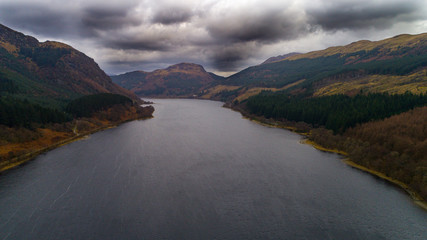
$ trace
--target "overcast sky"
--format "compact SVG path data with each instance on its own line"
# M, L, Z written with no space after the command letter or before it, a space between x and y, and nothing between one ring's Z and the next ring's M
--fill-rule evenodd
M207 70L226 76L249 66L259 64L269 57L294 52L304 52L323 49L330 46L343 45L362 39L377 40L405 33L414 34L427 32L427 0L243 0L205 0L201 1L189 0L53 0L0 0L0 23L26 34L37 37L40 41L53 40L64 42L92 57L109 74L116 74L136 70L149 71L182 62L191 62L203 65Z

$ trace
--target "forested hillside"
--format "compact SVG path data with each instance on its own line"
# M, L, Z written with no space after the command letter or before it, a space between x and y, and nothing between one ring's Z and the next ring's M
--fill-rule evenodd
M248 85L280 88L285 85L303 79L307 80L300 87L307 88L311 87L311 84L322 79L340 75L340 74L354 72L354 74L363 75L379 74L384 75L405 75L414 71L427 65L427 34L422 34L418 35L402 35L392 38L376 42L364 41L357 42L343 47L333 47L325 50L295 55L280 61L248 68L227 78L226 84L231 85Z
M124 96L116 94L106 93L98 94L84 96L74 100L69 103L66 108L66 111L71 114L75 117L90 117L94 113L101 110L105 110L115 105L120 104L132 104L132 100Z
M85 135L132 120L152 117L154 109L152 106L142 107L127 97L121 95L108 93L100 93L102 94L89 95L78 98L70 102L65 109L61 110L44 107L26 100L13 99L9 97L4 97L0 98L0 172L22 162L32 158L38 154L79 138Z
M23 159L32 157L54 146L58 146L86 134L130 120L151 117L155 108L139 106L143 101L131 92L113 83L111 79L98 66L93 59L63 43L48 41L41 43L36 39L13 30L0 24L0 171L20 163Z
M238 109L242 109L250 116L260 116L292 127L298 131L307 132L310 140L323 147L347 153L350 160L365 167L379 172L408 186L423 198L427 199L427 109L427 95L423 94L418 95L409 93L401 94L378 93L372 94L358 94L354 96L342 95L336 95L317 97L309 97L305 95L291 95L283 93L264 92L256 96L251 97L242 103L234 106Z
M286 126L301 132L307 133L309 139L324 148L347 153L350 160L370 170L376 171L409 187L423 198L427 200L427 106L427 33L417 35L401 35L380 41L359 41L345 46L328 48L324 50L291 56L286 59L249 68L228 78L226 84L241 87L232 89L226 88L220 94L230 105L251 117L260 118L264 121Z
M384 118L407 111L416 107L427 105L427 95L416 95L409 93L400 95L398 94L390 95L386 93L378 94L357 95L352 97L344 95L335 95L311 98L307 98L300 96L291 96L284 94L277 94L266 92L250 98L246 101L246 106L250 114L261 115L267 118L282 119L293 121L301 121L312 124L316 127L322 126L334 131L336 133L342 133L347 129L356 125L374 120L384 119Z
M12 98L2 97L0 99L0 125L5 125L9 127L16 127L35 128L34 124L60 123L63 122L70 121L71 117L66 113L55 109L43 107L37 104L31 103L27 100L21 100Z

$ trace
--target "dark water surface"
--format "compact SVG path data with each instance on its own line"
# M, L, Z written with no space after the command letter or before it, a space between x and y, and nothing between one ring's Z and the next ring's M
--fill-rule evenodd
M94 134L87 139L72 143L52 151L19 168L0 175L0 240L13 239L291 239L427 239L427 212L414 205L405 193L385 182L367 174L346 166L337 155L321 152L299 142L300 136L285 130L265 127L243 119L239 113L223 108L219 102L192 100L155 100L155 119L130 122L119 127Z

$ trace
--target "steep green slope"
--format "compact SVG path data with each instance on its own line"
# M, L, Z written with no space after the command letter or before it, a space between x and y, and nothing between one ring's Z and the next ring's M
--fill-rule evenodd
M400 76L406 76L408 81L400 81L394 85L390 83L389 88L404 88L406 84L413 84L409 90L415 92L417 87L425 88L426 77L420 77L419 72L425 72L427 65L427 34L402 35L376 42L361 41L340 47L334 47L319 51L295 55L279 61L248 68L227 78L224 84L252 87L261 87L280 88L291 83L302 81L288 91L299 89L305 91L309 94L315 94L320 89L336 83L349 84L359 82L358 90L370 91L375 92L370 83L371 77L378 80L379 76L386 78ZM340 93L347 93L351 89L345 88ZM323 92L330 92L334 89L323 89ZM360 79L364 80L364 84L360 84ZM388 89L382 89L384 93Z

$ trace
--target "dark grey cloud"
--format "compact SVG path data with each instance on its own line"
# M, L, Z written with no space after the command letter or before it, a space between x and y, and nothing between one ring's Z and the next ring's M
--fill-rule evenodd
M231 71L235 71L240 68L242 63L252 56L254 49L252 44L236 44L231 46L225 47L219 47L215 48L211 54L213 66L221 71L227 72Z
M267 58L264 51L268 50L271 56L294 51L307 51L335 45L342 45L364 38L371 39L379 39L403 33L427 32L427 4L425 0L282 0L255 0L251 1L239 0L202 0L181 0L178 5L176 0L76 0L70 1L48 0L0 0L0 23L22 32L44 39L64 41L79 48L100 63L105 63L106 71L110 73L127 68L131 70L159 67L178 62L196 62L205 64L207 69L219 72L238 71L252 63L261 62ZM412 32L406 28L411 25L416 26ZM288 46L300 46L293 49Z
M11 27L17 28L28 31L32 33L36 33L53 37L60 37L69 35L72 27L68 24L70 19L73 19L75 16L73 12L63 12L45 5L40 5L36 3L33 4L29 3L25 5L10 3L0 5L0 20L2 23Z
M163 8L157 11L154 16L153 19L153 23L158 23L166 25L176 24L186 22L190 20L192 16L192 10L181 7L166 7L168 8Z
M106 47L122 50L130 50L151 51L166 51L171 49L173 44L168 41L168 38L160 37L153 37L149 38L129 38L111 39L103 40Z
M99 31L109 31L122 28L128 26L136 26L142 23L143 20L129 13L133 10L127 6L123 7L105 6L90 6L72 9L62 8L58 8L58 6L48 4L32 3L21 4L13 3L0 4L0 21L9 26L18 28L22 30L26 30L39 35L51 37L68 38L92 37L97 36Z
M131 9L123 8L111 8L95 7L91 7L83 10L83 14L81 18L81 30L84 34L93 35L97 35L97 31L104 31L118 29L128 26L139 26L142 22L142 17L139 18L130 14Z
M144 61L132 60L134 61L126 60L114 60L112 61L106 61L105 64L107 67L108 65L109 73L106 73L110 75L115 75L127 72L129 72L129 69L138 70L143 70L139 68L141 67L139 66L145 66L149 67L150 65L157 66L158 63L154 63L150 61Z
M247 8L236 14L225 14L223 18L208 20L206 28L209 34L215 41L213 45L215 50L209 53L209 56L212 60L212 64L216 69L226 72L236 71L242 68L243 65L256 54L263 45L273 44L281 41L294 40L309 33L311 27L305 23L305 19L296 13L282 6L284 4L276 4L267 8L261 7L257 10Z
M199 64L203 66L208 66L209 62L204 61L198 58L197 59L191 58L184 58L181 56L175 56L171 56L158 58L153 58L146 60L111 60L104 63L110 71L107 73L110 75L115 75L127 72L137 70L141 70L149 72L154 70L166 68L171 65L183 62L189 62ZM143 68L140 67L143 66Z
M268 43L280 40L287 40L294 39L303 34L307 33L308 29L307 25L300 19L296 18L288 13L275 10L266 11L259 15L255 16L249 14L247 15L233 17L223 20L211 22L207 27L207 29L212 37L223 41L240 42L247 42L251 41L264 42Z
M384 4L379 4L375 1L361 2L353 1L355 2L335 2L329 5L325 8L308 9L307 12L309 24L320 27L325 30L330 31L346 29L355 29L353 30L372 28L381 29L385 29L390 27L397 22L397 18L401 17L410 20L407 15L411 14L416 15L416 12L420 9L421 1L391 1ZM415 16L410 19L415 21Z

